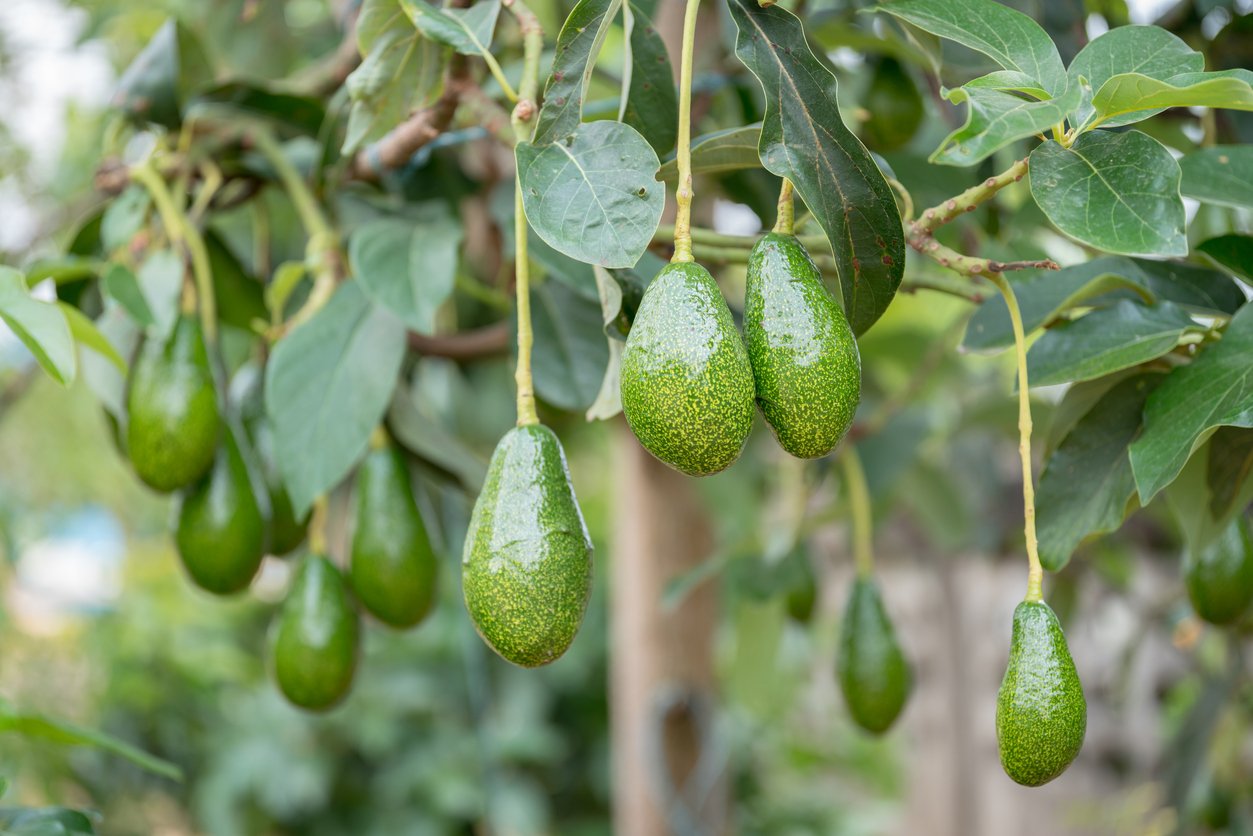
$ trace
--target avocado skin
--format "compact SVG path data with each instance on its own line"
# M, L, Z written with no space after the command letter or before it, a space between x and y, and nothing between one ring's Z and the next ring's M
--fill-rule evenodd
M1008 776L1021 785L1035 787L1047 783L1062 773L1079 753L1085 736L1087 713L1083 691L1061 627L1052 609L1046 603L1024 601L1015 609L1008 667L997 697L996 728L1001 761Z
M247 588L257 571L264 555L265 524L256 500L245 464L233 435L227 430L209 473L183 496L179 511L175 539L182 562L191 579L201 588L218 595L229 595Z
M882 734L896 721L907 699L912 685L911 671L897 640L894 629L886 613L877 584L871 579L858 577L854 582L843 614L837 663L838 680L851 716L855 722L865 730L875 734Z
M349 579L354 593L365 609L387 625L401 628L413 626L426 617L434 604L438 567L425 526L414 500L408 467L398 448L389 446L370 451L358 469L356 479L356 520L351 552Z
M275 459L273 429L264 408L262 368L250 361L237 371L231 385L231 400L238 405L240 416L260 463L269 498L270 514L266 549L269 554L283 557L295 550L305 540L310 517L308 513L301 519L297 519L291 501Z
M784 450L799 458L818 458L830 452L849 430L860 399L861 369L858 346L842 309L822 283L821 274L796 236L770 233L760 239L751 251L747 271L745 305L745 340L756 386L756 401Z
M327 709L338 703L350 689L357 662L359 634L358 616L351 602L342 575L324 556L308 555L303 561L280 613L274 634L273 647L274 673L281 691L290 702L302 708L318 711Z
M626 419L642 445L661 461L686 474L699 477L722 471L738 458L752 427L754 382L745 347L721 292L707 270L689 261L666 265L648 285L623 350L620 394Z
M136 474L152 488L166 493L190 485L203 476L213 463L221 423L207 353L198 320L184 314L178 320L167 343L146 341L132 368L127 402L128 414L127 445Z
M1253 597L1253 537L1250 533L1248 520L1238 516L1215 541L1199 553L1186 552L1184 563L1185 583L1192 606L1199 617L1215 625L1227 625L1235 621L1248 609Z
M484 485L474 508L463 552L463 588L465 604L480 635L500 656L521 667L537 667L554 661L568 649L581 624L590 594L592 578L592 544L572 487L563 450L555 434L542 424L512 428L500 441L492 457Z

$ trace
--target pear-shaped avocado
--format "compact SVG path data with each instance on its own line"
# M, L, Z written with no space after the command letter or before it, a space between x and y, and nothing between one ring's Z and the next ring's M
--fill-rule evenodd
M911 671L897 640L893 626L886 613L877 584L872 579L859 577L853 583L842 619L837 667L839 682L852 718L863 729L876 734L885 732L898 717L908 697L912 683Z
M177 522L176 545L187 573L198 586L215 594L228 595L246 588L256 574L264 555L264 521L258 506L244 461L232 433L228 430L223 435L223 440L209 473L183 496Z
M273 650L274 671L280 689L289 701L300 707L312 710L324 710L338 703L349 691L355 671L358 651L358 615L351 602L341 573L324 557L310 554L302 562L279 616L274 633Z
M1080 751L1086 731L1086 703L1080 682L1061 627L1052 609L1043 602L1024 601L1017 606L1014 615L1009 664L997 697L996 728L1001 761L1008 776L1023 786L1040 786L1054 779L1068 767Z
M434 602L438 567L424 524L414 500L407 464L399 450L390 445L371 450L359 468L356 477L356 518L351 552L350 581L355 595L367 610L385 623L395 627L407 627L417 624L428 614Z
M190 485L200 478L213 463L220 427L219 413L207 353L198 321L192 316L182 315L178 320L168 341L164 344L151 340L145 343L131 370L127 402L128 414L127 446L135 471L146 484L160 491L170 491Z
M1194 609L1200 618L1217 625L1225 625L1234 622L1248 609L1253 597L1253 538L1250 534L1248 520L1238 516L1213 543L1195 554L1190 549L1185 556L1184 569L1185 584Z
M554 432L541 424L512 428L500 441L491 459L485 483L475 505L465 543L463 558L463 589L466 606L481 637L505 659L522 667L536 667L554 661L567 650L581 625L590 593L592 577L592 545L571 483L563 450Z
M708 270L689 261L667 264L647 287L626 342L622 358L621 395L624 415L641 444L660 460L689 475L702 476L723 470L738 458L752 426L754 384L745 348L726 303Z
M832 450L850 428L860 399L861 375L859 348L842 309L822 283L821 274L796 236L771 232L760 239L751 251L746 280L745 339L755 381L757 402L783 449L799 458L819 458Z

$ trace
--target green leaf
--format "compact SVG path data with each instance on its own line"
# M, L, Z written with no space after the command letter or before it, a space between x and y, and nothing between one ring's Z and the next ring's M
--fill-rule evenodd
M480 0L466 9L442 9L423 0L400 0L401 7L417 29L426 37L444 44L465 55L490 55L490 47L501 4L499 0Z
M867 150L843 124L836 101L836 79L812 54L799 19L777 5L762 8L756 0L727 0L738 29L735 53L763 86L767 107L759 147L762 164L772 173L791 180L804 203L826 233L836 259L845 310L855 333L863 333L884 313L899 286L904 267L904 237L893 194Z
M99 354L110 362L124 375L128 372L127 364L108 339L97 329L95 323L76 308L64 302L56 302L65 317L71 333L76 343L87 347Z
M1237 427L1220 427L1209 440L1210 454L1208 458L1207 479L1211 498L1209 508L1211 516L1217 519L1224 519L1237 509L1239 499L1253 472L1253 430Z
M57 286L98 277L103 265L97 260L70 255L65 257L50 259L42 259L27 266L25 272L27 285L32 288L44 280L52 280Z
M531 289L531 307L535 337L533 353L534 383L537 396L556 407L571 411L584 411L595 401L601 387L609 357L599 300L578 292L563 283L549 281Z
M1138 271L1138 280L1160 300L1170 301L1201 314L1232 314L1245 303L1245 296L1229 275L1219 271L1178 261L1158 261L1135 258L1132 262Z
M0 733L13 733L62 745L91 747L121 757L148 771L175 781L183 781L183 774L178 766L141 750L122 740L104 732L82 727L75 724L33 713L16 713L7 705L0 702Z
M1067 87L1066 69L1051 38L1036 22L1026 15L992 0L892 0L877 7L878 11L889 13L927 32L956 42L990 57L1004 69L1020 73L1034 81L1051 95L1056 96Z
M1057 571L1064 567L1081 541L1090 535L1115 531L1135 504L1135 484L1128 456L1128 446L1140 430L1141 414L1146 399L1162 375L1142 374L1125 379L1106 392L1075 425L1045 464L1036 493L1038 539L1041 562L1048 571Z
M164 339L172 330L180 310L180 302L184 284L185 265L181 257L172 250L166 249L152 252L140 267L136 280L152 319L151 334L159 339Z
M292 294L308 273L307 264L303 261L287 261L278 265L274 272L272 280L265 290L265 304L273 319L280 319Z
M265 404L274 426L276 457L298 517L310 508L315 498L334 487L346 475L366 449L371 432L377 426L391 400L406 347L405 326L390 313L372 304L356 281L342 285L326 305L314 317L277 342L266 370Z
M73 338L63 312L54 304L37 300L29 294L23 274L9 267L0 266L0 320L9 327L31 352L39 363L52 378L66 386L73 382L77 372L77 361Z
M1220 341L1206 346L1191 363L1174 369L1147 403L1144 416L1145 432L1131 447L1131 461L1141 501L1145 504L1174 480L1195 449L1219 426L1253 427L1253 364L1248 359L1253 356L1253 305L1246 305L1233 316Z
M106 253L127 245L146 223L148 214L152 206L150 195L143 187L133 184L125 189L119 196L109 203L102 216L100 226L101 247Z
M1068 88L1061 98L1039 101L1030 101L1006 92L967 85L958 89L946 91L945 95L953 104L967 103L967 120L964 126L952 132L930 157L931 161L940 164L962 166L974 165L1014 141L1041 133L1060 122L1079 101L1080 91L1077 86Z
M664 42L647 15L633 2L623 7L628 31L628 46L626 72L627 92L619 119L639 131L660 156L674 149L678 131L678 104L673 72Z
M116 301L137 323L146 328L156 325L156 319L149 305L134 273L123 264L111 263L104 274L102 289L106 296Z
M408 385L402 384L397 388L388 413L388 425L400 443L423 459L455 476L467 491L477 495L487 471L487 463L476 455L455 433L449 431Z
M693 140L691 151L692 175L718 173L747 169L756 169L762 165L758 150L761 134L761 124L754 124L743 127L724 130L704 135ZM671 156L661 167L657 178L672 184L678 181L677 159Z
M124 427L126 422L126 406L125 401L126 379L125 369L121 370L114 363L95 351L80 356L80 373L88 387L99 400L104 408ZM132 357L142 337L140 326L116 303L109 302L94 324L97 330L113 346L119 357Z
M1005 92L1016 92L1024 94L1041 101L1052 98L1050 93L1038 85L1037 81L1024 73L1010 70L1002 70L990 73L972 80L961 86L968 88L994 90Z
M1253 111L1253 72L1241 69L1212 72L1192 72L1176 75L1166 80L1156 79L1140 73L1123 73L1112 77L1102 85L1093 97L1094 124L1105 124L1107 120L1122 119L1116 124L1125 124L1135 119L1128 118L1144 111L1154 112L1171 107L1189 107L1198 106Z
M122 75L112 102L138 122L152 122L170 128L177 127L182 117L182 108L196 87L213 81L213 74L202 47L192 33L180 23L170 18L158 31Z
M256 81L230 81L198 93L189 105L188 110L194 116L198 108L205 106L216 108L227 107L234 111L254 117L263 117L282 127L310 137L318 137L326 115L325 107L319 99L285 92Z
M0 836L92 836L96 833L92 819L87 813L63 807L46 807L42 808L0 808Z
M1030 185L1035 200L1057 229L1081 242L1112 253L1155 255L1186 255L1185 214L1179 191L1181 169L1164 145L1137 130L1120 133L1098 131L1081 135L1069 149L1052 140L1039 145L1030 156Z
M601 311L602 329L606 336L608 358L600 386L595 398L584 415L587 421L611 419L622 411L620 388L621 356L624 344L618 333L622 316L623 298L622 287L612 274L604 268L598 266L594 268Z
M555 249L579 261L610 267L629 267L635 264L651 241L664 207L664 185L653 178L660 164L650 144L634 129L622 123L603 121L584 124L573 134L550 145L520 144L515 148L526 216L539 236Z
M1253 236L1233 233L1209 239L1198 245L1195 249L1206 256L1219 266L1235 274L1248 282L1253 282Z
M1077 88L1084 82L1083 101L1075 110L1071 124L1083 127L1094 115L1092 96L1111 78L1122 73L1137 73L1153 79L1166 79L1184 72L1201 71L1204 67L1204 56L1174 34L1160 27L1131 25L1113 28L1089 43L1076 55L1067 71L1072 85ZM1125 125L1153 116L1157 109L1125 114L1104 123L1105 127Z
M1242 512L1253 500L1253 480L1229 484L1234 499L1225 498L1216 502L1217 497L1212 493L1210 480L1211 468L1225 457L1237 453L1231 447L1232 438L1226 436L1221 427L1208 441L1199 446L1170 485L1164 490L1163 494L1183 536L1186 549L1195 552L1207 548L1226 530L1235 515ZM1220 513L1215 510L1226 506L1226 510Z
M462 226L449 212L443 203L424 206L420 219L383 218L363 224L351 235L348 260L365 293L377 304L403 321L411 330L430 335L435 332L436 315L453 291L462 237Z
M925 119L926 107L918 85L900 61L889 55L881 55L869 63L872 74L861 100L861 105L869 115L859 128L859 135L870 148L881 153L899 150L913 138Z
M564 139L575 133L581 122L584 96L606 33L623 0L580 0L570 12L558 36L551 74L545 86L543 100L532 141L537 146L546 146Z
M1179 163L1183 175L1181 190L1184 195L1208 203L1239 208L1253 208L1253 145L1230 145L1200 149L1184 156Z
M222 239L213 230L206 230L204 237L211 272L218 317L220 321L247 331L252 329L255 321L265 321L267 317L263 284L246 271L241 261Z

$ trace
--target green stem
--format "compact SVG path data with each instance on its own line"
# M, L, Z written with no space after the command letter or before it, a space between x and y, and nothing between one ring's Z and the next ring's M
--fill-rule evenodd
M1004 276L990 273L987 277L1000 290L1008 308L1014 335L1017 364L1019 404L1019 449L1023 478L1024 518L1024 532L1029 565L1028 583L1025 601L1038 602L1042 600L1043 571L1038 554L1035 518L1035 505L1031 458L1031 444L1032 422L1029 393L1025 338L1021 314L1013 289Z
M911 232L918 234L932 233L936 228L973 209L990 199L1007 186L1022 179L1028 173L1028 159L1024 158L1016 162L1005 171L992 177L952 198L934 207L924 210L920 218L911 225Z
M690 227L689 232L693 243L697 245L704 244L721 247L750 249L758 242L758 236L744 236L724 234L700 227ZM658 243L668 243L674 238L675 226L663 224L659 225L652 241ZM810 250L826 247L826 239L824 235L797 236L802 244Z
M793 185L789 179L783 177L778 198L776 223L773 229L775 233L787 235L793 234L794 228L794 214Z
M326 495L320 495L313 502L308 533L308 538L310 553L315 556L329 557L327 549L328 542L326 532L328 508L328 501Z
M507 99L512 103L516 103L519 99L519 95L514 89L507 79L500 65L492 54L488 52L483 52L482 55L492 75L502 90Z
M689 262L693 260L691 248L691 206L694 196L691 166L691 95L694 57L695 29L700 0L687 0L685 13L681 57L679 94L679 118L676 154L678 173L678 183L676 191L676 212L673 262Z
M840 460L849 496L854 557L858 576L864 579L869 578L873 573L873 537L871 504L865 474L854 446L848 443L841 454Z

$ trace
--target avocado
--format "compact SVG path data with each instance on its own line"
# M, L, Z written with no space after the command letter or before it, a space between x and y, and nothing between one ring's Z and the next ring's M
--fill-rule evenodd
M837 667L839 682L851 716L855 722L865 730L875 734L882 734L896 721L907 699L912 685L912 675L885 610L877 584L872 578L859 577L854 580L842 619Z
M925 105L918 87L897 58L884 55L874 60L871 81L860 103L869 117L861 126L860 137L870 149L880 153L894 151L906 144L916 134L925 113Z
M401 628L415 625L429 613L435 600L438 567L423 520L415 503L407 463L398 448L388 445L370 451L358 469L356 479L356 512L349 578L354 593L366 610L388 625Z
M625 418L642 445L662 462L694 477L720 472L738 459L752 426L754 384L747 353L727 305L710 273L691 261L666 264L647 287L626 342L622 358L621 397Z
M185 493L179 509L175 540L183 565L194 582L207 591L221 595L228 595L245 589L256 574L264 555L264 521L258 506L244 461L232 433L227 429L209 473Z
M1218 625L1226 625L1235 621L1248 609L1253 597L1253 538L1250 534L1250 522L1242 517L1237 517L1215 541L1199 552L1187 551L1184 561L1184 578L1190 600L1197 615L1206 621Z
M821 274L798 239L792 235L771 232L762 237L752 249L747 270L745 305L745 339L755 382L757 403L784 450L799 458L818 458L830 452L850 429L860 398L861 370L858 346L842 309L823 284Z
M127 398L128 420L127 445L136 474L150 487L165 492L189 486L205 474L213 463L221 424L212 376L199 322L193 316L183 315L177 321L168 342L146 341L132 367Z
M787 590L785 598L786 611L791 619L801 624L808 624L812 618L817 599L817 583L807 550L804 546L799 546L785 558L783 569L787 577Z
M273 635L273 662L275 677L282 692L294 705L311 710L325 710L339 702L349 692L357 662L359 634L358 618L339 570L324 556L310 555L304 558L281 610Z
M1052 609L1044 602L1022 601L1014 612L1009 664L997 698L996 725L1001 762L1008 776L1021 785L1034 787L1047 783L1062 773L1079 753L1085 736L1087 713L1083 691L1061 627Z
M568 649L582 622L592 585L592 545L571 483L563 449L554 432L541 424L514 427L502 438L492 456L485 482L472 514L463 554L463 589L466 606L480 635L502 658L524 667L536 667L556 660Z

